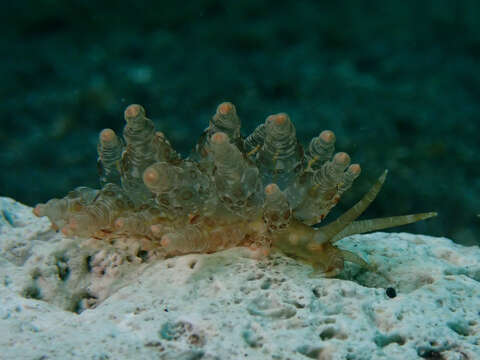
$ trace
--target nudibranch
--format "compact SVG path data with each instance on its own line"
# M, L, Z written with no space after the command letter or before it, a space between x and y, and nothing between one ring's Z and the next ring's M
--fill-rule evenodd
M271 249L279 249L288 255L309 263L326 276L335 276L343 269L344 261L354 262L363 267L372 268L360 256L334 246L335 242L347 236L406 224L433 217L437 213L431 212L368 220L356 221L378 194L387 176L386 170L362 199L333 222L323 226L318 226L361 173L359 164L351 164L350 156L344 152L334 154L335 134L327 129L312 139L305 150L297 139L295 128L287 113L272 114L247 137L241 135L241 122L233 103L225 102L220 104L191 154L185 158L176 152L162 132L158 132L141 105L129 105L124 113L126 124L120 139L111 128L100 131L98 147L98 161L101 189L78 187L61 199L53 199L44 204L38 204L34 210L35 216L48 216L54 228L59 229L67 236L90 237L112 242L115 238L139 238L137 251L146 254L145 259L159 255L164 257L190 253L209 253L237 246L250 247L257 255L267 255Z

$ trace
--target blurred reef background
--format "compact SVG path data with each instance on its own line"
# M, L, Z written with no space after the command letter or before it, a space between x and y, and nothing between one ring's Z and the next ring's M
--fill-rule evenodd
M386 167L390 170L389 177L377 200L367 211L364 218L438 210L438 218L395 230L446 236L466 245L480 244L480 155L480 2L476 0L373 1L359 0L315 1L201 0L175 4L171 1L20 1L1 4L1 51L0 194L31 205L64 195L76 186L99 187L96 165L96 145L99 131L108 126L120 132L124 125L123 110L129 103L140 103L176 148L186 155L193 146L221 101L235 102L246 135L269 114L283 111L289 113L296 126L299 139L305 144L323 129L331 129L337 134L337 151L347 151L363 168L362 175L326 221L330 220L357 201Z

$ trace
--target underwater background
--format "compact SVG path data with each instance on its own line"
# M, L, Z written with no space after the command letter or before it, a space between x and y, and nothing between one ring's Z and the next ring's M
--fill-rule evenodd
M393 230L444 236L467 245L480 244L480 86L480 2L475 0L373 1L362 0L314 1L202 0L175 4L171 1L24 1L1 5L1 50L0 193L32 206L54 197L61 197L77 186L99 187L96 162L96 147L99 130L108 127L120 132L124 125L123 110L131 103L140 103L176 149L187 155L221 101L233 101L242 120L244 136L249 133L271 113L288 112L297 128L297 136L304 145L325 128L334 131L337 137L337 151L346 151L363 169L362 174L327 219L332 220L361 197L385 168L391 171L381 192L362 218L370 218L437 210L437 218Z

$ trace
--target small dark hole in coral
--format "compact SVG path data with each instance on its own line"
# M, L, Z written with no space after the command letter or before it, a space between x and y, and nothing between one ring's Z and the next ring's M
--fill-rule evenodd
M390 298L395 298L397 294L396 295L396 290L394 288L390 287L389 286L386 290L386 295Z
M296 301L294 303L293 301L293 305L298 309L302 309L305 308L305 305Z
M162 339L169 340L176 340L182 336L186 333L192 330L192 324L180 321L175 323L169 322L164 323L159 331L159 335Z
M384 347L390 345L388 344L396 343L399 345L404 345L406 341L403 337L397 334L385 335L380 334L376 336L375 335L374 341L376 345L383 348Z
M453 331L459 335L464 336L468 336L470 332L469 329L468 325L467 323L457 322L447 322L447 326Z
M417 351L417 355L422 358L430 360L444 360L444 358L440 352L436 350L432 349L424 348L419 348Z
M46 355L42 355L37 358L34 359L41 360L47 360L50 358Z
M145 347L151 347L156 348L159 352L164 351L164 349L165 349L160 341L151 341L144 344Z
M192 334L188 337L188 341L190 344L198 346L202 344L202 338L197 334Z
M29 286L23 290L23 296L26 298L32 299L41 300L42 298L40 289L36 286L34 285L30 285L32 286Z
M141 262L146 262L148 259L148 251L144 250L139 250L137 253L137 257L138 257L143 261Z
M71 310L73 312L77 314L81 313L85 310L91 308L95 305L98 298L88 292L83 292L73 297L73 306Z
M68 266L64 268L63 269L59 268L59 276L62 281L66 281L68 278L70 273L70 269Z
M327 294L326 290L318 286L314 288L313 287L312 291L315 297L319 298L327 295Z
M272 283L271 279L268 278L264 280L260 286L261 289L264 290L268 289L270 288Z
M37 268L36 268L32 270L31 275L31 276L33 280L37 280L41 275L41 271Z
M85 260L88 273L89 272L93 271L92 270L91 262L92 258L92 256L87 256Z
M320 359L323 351L323 349L318 347L306 346L302 346L296 349L301 354L309 358L314 359Z
M197 263L197 262L196 260L192 260L189 264L190 269L194 269Z
M67 280L69 276L70 272L70 269L67 262L69 260L62 256L60 256L59 258L58 256L56 263L57 271L59 278L63 281Z
M330 327L325 329L320 333L319 337L320 335L321 340L326 341L324 340L328 340L332 338L336 335L336 330L332 327Z
M73 309L72 308L72 312L77 313L75 314L80 314L84 309L81 303L81 301L78 301L75 305Z

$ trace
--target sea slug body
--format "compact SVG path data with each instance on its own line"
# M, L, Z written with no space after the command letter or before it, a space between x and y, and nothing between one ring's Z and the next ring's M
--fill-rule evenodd
M137 237L142 239L137 251L164 256L173 256L192 252L209 253L236 246L246 246L265 256L273 248L310 264L325 276L336 276L343 268L344 261L354 262L364 267L371 268L362 258L350 252L337 248L333 243L347 236L414 222L436 216L433 212L369 220L356 221L378 194L386 178L386 170L359 202L333 222L323 226L318 226L362 172L359 164L350 164L351 157L345 152L334 153L336 137L332 131L326 130L313 138L305 150L297 140L295 126L286 113L272 114L247 137L241 136L241 122L233 103L221 103L191 154L185 159L175 151L163 133L157 131L141 105L130 105L125 111L125 124L122 140L111 128L100 132L98 147L98 166L102 188L98 190L82 187L77 188L62 199L53 199L44 204L38 204L34 210L35 216L48 216L54 228L60 229L66 236L94 237L101 241L110 241L116 238Z

